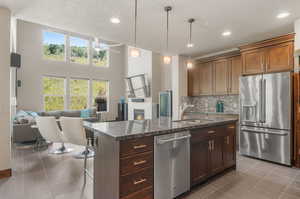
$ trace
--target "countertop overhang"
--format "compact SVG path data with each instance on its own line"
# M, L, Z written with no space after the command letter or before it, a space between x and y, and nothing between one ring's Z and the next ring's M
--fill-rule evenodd
M238 117L219 117L221 116L215 117L211 116L206 118L200 117L194 117L190 119L203 120L199 123L195 123L175 122L170 119L172 118L163 118L148 120L121 121L115 122L100 122L96 123L86 122L84 123L84 127L88 130L92 131L96 134L104 134L113 138L116 140L124 140L144 137L145 136L155 136L165 134L174 133L182 131L187 131L195 129L204 128L222 125L238 121Z

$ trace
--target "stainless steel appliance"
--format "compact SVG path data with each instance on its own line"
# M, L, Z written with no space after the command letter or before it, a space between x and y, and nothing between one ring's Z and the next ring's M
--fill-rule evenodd
M165 135L155 137L154 154L154 199L169 199L174 198L189 190L190 188L190 138L191 136L189 132L181 132Z
M159 93L159 117L172 117L172 91L168 90L167 91L163 91Z
M284 73L279 73L250 76L241 77L240 82L240 140L239 147L241 155L246 155L279 163L289 165L291 165L291 83L291 75L288 71Z

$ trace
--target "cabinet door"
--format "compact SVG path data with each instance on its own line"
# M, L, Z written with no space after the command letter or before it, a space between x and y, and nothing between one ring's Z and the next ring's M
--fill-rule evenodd
M191 141L191 165L190 163L191 168L190 173L191 171L191 185L194 185L201 182L205 180L209 177L209 142L206 138L201 140L197 140L196 142ZM192 139L190 140L193 140L193 136Z
M189 69L188 74L188 90L189 96L199 96L200 94L200 70L199 70L202 65L200 64L198 65L197 65L191 69Z
M223 143L224 137L222 136L216 136L212 139L211 140L211 146L210 161L210 165L211 175L214 175L218 173L224 169L223 160Z
M273 72L284 71L288 71L293 69L293 61L294 63L293 56L293 52L294 48L293 43L289 42L290 43L286 43L274 46L269 47L266 51L266 72Z
M229 79L229 93L232 94L239 94L239 79L242 73L242 61L241 56L239 56L231 58L230 62Z
M224 59L226 60L221 60L213 62L214 64L214 78L215 86L214 93L218 95L227 94L228 92L228 60Z
M211 95L213 92L213 66L212 62L208 62L208 63L201 64L200 68L199 66L200 82L200 95Z
M265 52L266 51L258 49L260 50L255 50L249 51L242 53L243 69L243 74L254 74L263 73L264 71L264 62Z
M229 125L226 130L226 134L224 138L223 151L223 153L224 167L227 168L234 166L236 161L236 140L235 133L236 129L234 125Z

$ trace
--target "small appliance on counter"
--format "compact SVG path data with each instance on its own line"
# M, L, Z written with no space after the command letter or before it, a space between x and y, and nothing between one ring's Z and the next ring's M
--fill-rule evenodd
M159 93L159 117L172 117L172 91L170 90L166 90L168 91L163 91Z
M125 98L121 98L119 103L118 104L118 115L117 120L120 121L127 121L128 119L128 105L125 101Z

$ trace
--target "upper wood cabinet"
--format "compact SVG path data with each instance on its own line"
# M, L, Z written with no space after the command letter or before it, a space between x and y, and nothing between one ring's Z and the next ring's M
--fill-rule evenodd
M286 35L256 43L240 47L242 56L243 72L244 75L256 74L265 73L285 71L289 71L293 69L294 59L293 60L294 42L294 33Z
M229 81L228 79L229 84L228 91L229 94L239 94L239 81L240 77L242 74L242 60L241 56L237 56L230 59L228 65L228 73L229 73L228 77Z
M197 65L191 69L189 69L188 74L188 95L191 96L199 96L200 94L200 70L199 72L200 65Z
M209 62L201 64L198 67L199 82L200 86L199 87L199 95L212 95L213 93L213 89L214 85L213 80L213 66L212 62Z
M222 59L224 60L220 60L213 62L214 68L214 89L214 94L220 95L227 94L229 86L228 81L229 80L228 75L228 68L229 70L228 63L229 61L226 59Z
M188 92L189 96L214 95L239 94L239 78L241 75L242 69L241 56L237 54L226 57L222 57L218 58L198 64L193 68L188 70Z
M264 71L264 54L265 54L264 50L251 50L253 51L248 51L242 54L243 66L243 74L252 74L263 73Z

